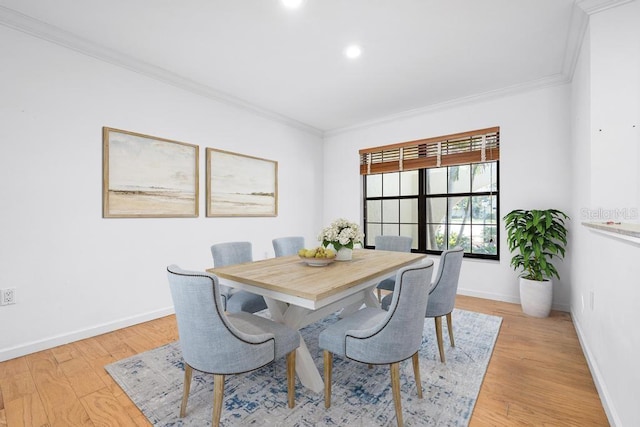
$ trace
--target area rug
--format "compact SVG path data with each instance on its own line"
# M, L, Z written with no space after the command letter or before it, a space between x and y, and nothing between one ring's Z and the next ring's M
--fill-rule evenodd
M221 421L222 426L394 426L396 421L388 366L374 366L371 370L367 365L334 357L331 408L325 409L323 393L315 393L296 382L296 406L292 410L287 407L285 360L279 360L259 370L244 374L227 376L225 384L225 395ZM493 349L502 320L498 317L456 309L452 314L456 347L450 347L447 329L443 324L446 364L440 363L433 319L425 319L423 342L419 353L423 390L423 400L417 397L411 359L401 363L401 393L404 422L408 426L464 426L468 425ZM186 417L179 418L184 368L178 341L114 363L104 367L154 426L211 426L213 387L213 376L194 371ZM335 314L301 330L320 373L323 369L322 351L318 349L318 335L324 328L338 320Z

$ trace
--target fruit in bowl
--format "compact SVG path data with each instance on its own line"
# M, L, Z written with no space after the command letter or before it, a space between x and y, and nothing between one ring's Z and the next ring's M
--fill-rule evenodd
M310 259L308 258L319 259L332 259L336 257L336 252L331 249L328 249L322 246L311 249L306 249L304 248L299 250L298 254L301 258Z

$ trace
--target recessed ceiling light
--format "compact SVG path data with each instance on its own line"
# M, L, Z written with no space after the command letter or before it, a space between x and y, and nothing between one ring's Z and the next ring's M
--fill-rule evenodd
M286 7L292 9L294 9L300 7L303 1L304 0L281 0L282 4Z
M349 58L356 58L360 56L362 52L361 53L361 48L357 45L349 45L345 50L345 55Z

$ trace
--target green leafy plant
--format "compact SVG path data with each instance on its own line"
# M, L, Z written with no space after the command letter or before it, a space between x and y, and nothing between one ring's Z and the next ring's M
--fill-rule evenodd
M464 248L470 248L470 238L464 235L460 235L452 230L449 235L449 248L452 248L456 246L461 246ZM436 247L441 250L446 250L445 242L444 233L440 233L435 236Z
M521 277L531 280L542 281L555 277L559 279L558 273L555 267L551 262L554 257L562 259L565 254L565 248L567 244L567 231L564 221L570 218L564 213L556 209L538 210L525 210L517 209L504 216L506 230L508 234L507 239L509 249L512 253L518 251L511 259L511 265L515 270L522 269Z

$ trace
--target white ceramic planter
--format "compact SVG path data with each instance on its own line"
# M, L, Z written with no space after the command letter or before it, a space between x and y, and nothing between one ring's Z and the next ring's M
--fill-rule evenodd
M336 256L336 260L339 261L348 261L352 259L353 250L349 248L344 247L337 251Z
M525 314L536 317L547 317L551 311L553 292L553 282L550 280L546 280L541 282L522 278L520 278L520 297L522 309Z

